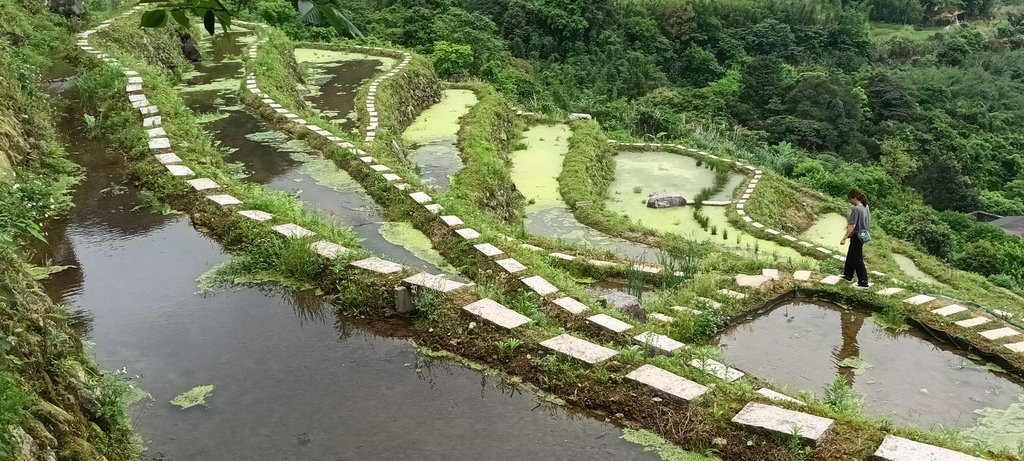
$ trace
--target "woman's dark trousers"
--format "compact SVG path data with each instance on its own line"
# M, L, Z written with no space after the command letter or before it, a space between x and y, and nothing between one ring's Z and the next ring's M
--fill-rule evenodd
M868 286L868 276L863 257L863 244L855 233L849 240L849 247L844 267L844 278L852 280L855 272L859 285Z

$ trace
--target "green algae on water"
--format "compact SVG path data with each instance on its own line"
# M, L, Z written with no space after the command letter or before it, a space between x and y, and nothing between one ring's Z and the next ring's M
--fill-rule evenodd
M527 213L544 208L564 205L559 193L557 178L561 173L564 157L569 149L568 141L572 134L568 125L559 124L555 125L541 125L533 126L523 134L522 148L511 153L512 162L511 179L530 204L527 208Z
M441 101L420 113L415 120L405 131L402 136L403 140L409 144L416 145L445 140L455 140L460 127L459 121L478 100L475 93L470 90L451 89L443 91Z
M975 410L976 414L980 415L980 418L975 426L962 430L960 434L970 439L976 440L988 446L1006 449L1012 452L1017 452L1024 444L1024 395L1017 402L1012 404L1007 409L988 408Z
M644 446L646 451L655 451L663 461L718 461L720 458L706 456L701 454L690 452L676 446L654 433L646 430L623 429L622 439Z
M455 268L450 265L433 247L431 242L427 236L407 222L385 222L381 224L379 232L384 239L393 244L404 247L417 257L425 261L434 265L444 271L450 273L456 273Z
M206 406L206 399L214 392L214 385L204 385L195 387L186 392L179 395L169 402L172 404L178 406L183 410L195 406L202 405Z
M846 230L847 224L847 219L836 213L828 213L818 218L812 226L803 232L800 236L801 239L818 244L818 245L835 250L840 250L839 243Z
M935 279L923 271L908 257L904 255L896 253L891 254L895 262L904 273L912 278L921 282L939 286L944 286L944 284Z

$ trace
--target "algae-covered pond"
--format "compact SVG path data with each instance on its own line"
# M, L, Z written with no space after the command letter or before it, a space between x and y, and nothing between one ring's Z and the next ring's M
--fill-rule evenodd
M845 233L847 226L847 218L841 215L834 213L829 213L822 216L809 228L802 233L799 237L804 240L814 243L818 245L841 253L845 253L847 247L841 247L839 243Z
M944 284L922 270L907 256L897 253L893 253L892 256L897 265L905 274L918 281L938 286L946 286Z
M740 369L788 388L791 392L808 391L822 397L826 386L839 375L852 382L853 390L865 397L867 413L928 430L941 425L962 428L972 427L981 416L975 411L987 408L1005 409L1024 395L1021 383L952 347L915 330L894 332L877 325L867 313L830 304L806 300L785 301L763 316L728 329L718 338L725 358Z
M311 106L317 109L323 117L348 130L356 130L355 117L355 98L360 86L377 73L389 70L396 65L396 60L390 57L376 56L353 52L308 48L296 48L293 55L305 72L307 93L304 97Z
M419 167L421 178L425 184L441 192L445 191L450 187L451 177L464 166L456 146L460 121L478 101L474 91L459 89L443 90L440 101L420 113L414 121L405 131L402 136L405 143L413 149L408 158Z

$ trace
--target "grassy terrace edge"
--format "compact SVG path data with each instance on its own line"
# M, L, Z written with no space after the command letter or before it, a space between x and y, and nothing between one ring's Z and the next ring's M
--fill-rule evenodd
M418 341L489 365L538 385L543 389L565 397L576 406L604 413L622 413L626 424L642 425L687 448L713 451L727 455L731 459L791 459L794 448L785 438L766 437L738 430L728 422L728 415L737 410L743 401L753 397L749 383L715 382L715 390L696 405L671 405L671 409L659 409L634 385L624 382L619 374L630 366L641 363L646 353L610 338L604 343L620 350L616 361L604 367L586 367L540 352L524 355L503 353L499 344L507 338L490 328L468 326L456 303L432 304L422 313L416 336ZM330 144L313 140L313 144L359 181L390 214L411 220L433 240L439 251L462 269L463 273L492 272L490 268L481 267L480 257L471 251L468 244L453 237L450 231L437 224L436 215L410 202L402 191L375 177L358 159ZM889 424L878 425L863 418L834 415L823 404L812 402L804 411L838 417L836 430L840 435L809 453L809 459L833 459L844 456L867 458L881 439L883 430L938 444L972 452L976 449L957 441L905 428L894 428ZM378 130L371 144L364 146L376 161L393 165L407 183L415 186L417 181L410 168L390 149L390 143L401 131L401 124ZM290 58L290 44L276 32L271 32L271 37L255 59L260 62L280 62ZM401 100L409 81L400 74L376 87L380 96ZM678 364L679 357L651 356L646 359L681 376L707 380ZM246 95L247 104L285 130L291 130L297 138L304 135L258 102L258 98ZM294 81L264 81L259 67L253 67L262 88L274 98L273 88L293 86ZM503 302L508 293L497 291L492 282L483 282L477 290ZM480 225L486 218L471 222L489 241L500 242L502 234ZM445 206L445 213L464 211L443 196L437 200ZM542 336L522 337L524 344L531 348ZM487 213L473 206L466 215L478 215ZM725 444L712 447L709 443L717 435ZM778 290L785 293L793 286L780 283ZM754 440L755 450L745 447L747 440ZM564 331L564 327L548 326L555 332ZM412 65L408 73L424 72ZM538 315L524 305L524 313ZM473 153L462 152L464 159L473 157ZM586 325L569 324L586 331ZM539 327L545 324L544 319L536 319ZM997 459L1012 459L1005 453ZM329 123L321 129L334 130ZM671 426L682 421L689 421L681 426Z

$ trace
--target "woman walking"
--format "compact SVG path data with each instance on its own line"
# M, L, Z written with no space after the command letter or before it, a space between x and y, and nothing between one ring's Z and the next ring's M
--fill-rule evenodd
M857 277L855 288L863 289L869 287L868 276L863 256L863 245L870 240L869 228L870 224L870 211L867 197L857 189L851 189L848 194L848 202L853 205L849 218L845 234L839 245L844 245L850 239L850 245L845 262L844 271L842 278L851 282L855 273Z

